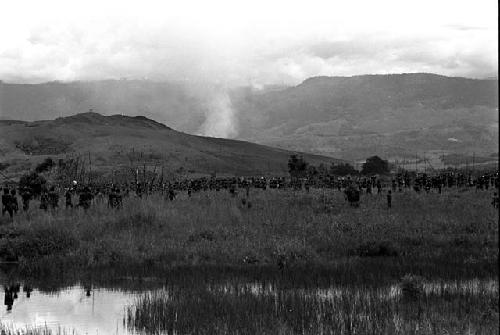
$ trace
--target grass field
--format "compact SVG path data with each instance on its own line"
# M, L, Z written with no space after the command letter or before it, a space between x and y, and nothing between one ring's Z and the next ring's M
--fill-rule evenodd
M25 276L36 278L40 289L51 291L78 281L85 283L84 271L98 271L88 277L97 286L121 285L112 279L135 272L166 279L164 286L152 287L125 310L124 322L131 331L147 334L206 334L490 334L498 332L498 212L491 205L492 191L446 190L441 194L420 194L410 191L393 194L393 208L387 208L385 195L362 195L360 208L350 207L339 191L312 189L310 193L303 191L253 190L244 205L241 194L234 198L224 191L195 193L190 199L183 193L172 203L157 195L141 198L126 198L122 210L108 210L106 203L97 203L87 212L80 209L42 213L34 202L31 209L0 226L0 254L3 261L18 262L16 268ZM1 332L15 334L6 325ZM25 334L44 333L35 329ZM42 278L49 278L46 288Z
M252 206L242 204L241 197L232 198L227 192L200 192L189 198L183 193L172 203L158 196L124 199L123 210L110 210L105 203L95 204L89 211L61 209L54 213L39 211L35 201L30 210L15 217L13 221L0 226L0 256L2 260L18 262L27 271L37 271L47 263L61 262L84 268L120 265L162 268L202 265L227 266L274 266L283 269L306 266L328 266L358 260L379 258L390 259L394 266L419 268L419 271L466 273L492 272L498 256L498 212L491 205L491 192L450 190L440 194L418 194L410 191L393 194L393 209L387 209L385 195L362 195L360 208L350 207L338 191L313 190L309 193L271 190L266 191L252 190L249 200Z

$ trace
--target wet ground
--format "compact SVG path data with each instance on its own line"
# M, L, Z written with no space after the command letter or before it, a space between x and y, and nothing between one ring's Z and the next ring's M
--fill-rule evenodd
M182 333L189 331L198 332L202 329L220 329L220 322L241 322L239 329L255 330L251 316L246 320L238 315L235 320L230 316L224 316L212 309L214 305L221 311L227 310L239 314L245 314L246 305L261 326L263 314L268 323L280 323L283 330L294 332L296 325L286 322L299 318L314 332L315 327L327 328L342 320L342 313L354 313L363 318L358 320L360 328L373 317L372 312L381 320L386 317L395 319L390 313L396 313L398 322L403 323L408 316L403 311L415 303L428 312L427 319L432 320L432 312L442 319L450 318L448 327L459 327L460 320L456 320L461 313L467 313L467 308L483 308L473 305L480 301L498 299L498 282L497 278L485 279L434 281L411 278L395 283L373 286L347 284L316 287L296 287L268 281L240 278L217 279L203 284L198 281L195 285L167 282L165 278L153 277L137 279L131 278L121 278L119 283L110 285L79 283L62 288L55 283L49 287L38 288L29 281L15 281L0 275L4 304L0 313L1 324L11 330L38 327L45 327L77 334L123 334L154 333L147 325L151 325L162 333L175 332L175 322L179 322L177 332ZM188 322L189 329L178 320L170 320L184 317L205 322L212 319L216 325L198 328ZM498 311L480 311L484 322L493 322L498 319ZM159 302L161 307L156 306L154 313L159 312L164 318L159 320L149 308ZM407 294L420 294L419 300L407 300ZM396 306L384 312L389 315L382 315L379 306ZM483 330L479 325L475 334L488 333L492 326ZM439 312L442 303L446 303L449 310ZM312 314L317 313L317 318L308 318L305 314ZM378 320L371 320L371 328ZM232 325L224 325L225 329L231 329ZM407 319L409 323L416 321Z

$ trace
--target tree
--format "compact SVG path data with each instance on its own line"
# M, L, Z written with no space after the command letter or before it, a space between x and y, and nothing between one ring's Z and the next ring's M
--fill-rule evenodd
M35 168L35 172L40 173L50 170L55 165L53 160L49 157L50 158L46 158L42 163L38 164Z
M353 175L358 174L358 171L351 165L347 163L341 163L337 165L336 166L333 162L330 168L330 174L340 176Z
M365 163L363 164L361 173L365 175L372 174L385 174L389 173L389 165L387 160L383 160L379 157L377 156L374 156L367 158Z
M302 156L298 157L297 155L291 155L288 161L288 168L291 178L294 179L305 177L307 172L308 163L304 160Z

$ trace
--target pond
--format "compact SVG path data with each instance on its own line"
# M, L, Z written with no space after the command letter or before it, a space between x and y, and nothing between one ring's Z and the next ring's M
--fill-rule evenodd
M123 319L125 307L133 302L136 294L123 291L102 288L89 290L79 285L48 293L25 286L19 287L19 292L12 299L8 298L7 288L3 286L4 298L4 307L0 313L0 318L3 324L14 329L22 329L27 327L42 326L55 330L60 328L73 331L78 334L129 334L123 323Z
M10 331L41 327L52 330L54 334L177 334L194 333L285 334L354 333L392 334L449 332L462 333L468 331L474 334L498 333L498 278L476 278L460 280L426 280L417 276L407 276L399 281L374 285L347 282L326 284L326 280L315 285L294 282L293 278L277 280L237 276L185 279L158 276L142 277L120 277L104 281L97 279L73 280L47 281L39 282L0 274L0 286L5 299L0 318L3 329Z

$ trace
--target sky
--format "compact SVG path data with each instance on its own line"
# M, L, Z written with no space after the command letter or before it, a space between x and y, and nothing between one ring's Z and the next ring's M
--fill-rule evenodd
M21 83L35 83L55 80L66 81L122 78L216 83L223 86L250 85L257 88L267 85L297 84L312 76L344 76L379 73L428 72L452 76L479 78L496 76L498 69L498 1L486 0L425 0L415 1L393 0L363 1L359 0L331 1L214 0L206 1L126 1L17 0L0 2L0 81Z

